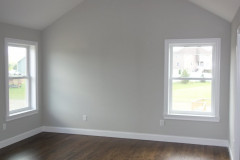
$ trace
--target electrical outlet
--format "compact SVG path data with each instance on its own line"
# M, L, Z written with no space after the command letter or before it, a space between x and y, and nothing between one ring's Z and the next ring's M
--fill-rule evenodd
M3 127L3 130L6 130L6 126L7 128L6 123L4 123L2 127Z
M165 121L164 120L160 120L160 126L163 127L165 125Z
M88 118L87 115L83 115L83 121L87 121Z

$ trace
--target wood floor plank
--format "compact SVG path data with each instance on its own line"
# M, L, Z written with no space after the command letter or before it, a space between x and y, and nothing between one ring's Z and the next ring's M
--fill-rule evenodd
M224 147L220 147L197 145L174 143L159 142L149 141L133 140L116 138L98 137L92 136L74 135L66 134L46 133L42 133L12 145L4 148L0 150L0 160L230 160L228 150Z

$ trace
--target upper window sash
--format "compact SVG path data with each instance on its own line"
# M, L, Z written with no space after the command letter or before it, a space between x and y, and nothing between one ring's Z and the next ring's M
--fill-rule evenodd
M29 59L30 55L29 57L30 52L29 50L29 46L23 44L19 44L11 43L12 42L8 43L7 50L7 58L5 59L9 60L9 53L8 51L9 47L14 47L25 48L26 50L26 75L21 75L13 76L9 75L9 68L8 71L8 75L9 79L30 79L30 61ZM7 61L7 62L9 66L9 61Z

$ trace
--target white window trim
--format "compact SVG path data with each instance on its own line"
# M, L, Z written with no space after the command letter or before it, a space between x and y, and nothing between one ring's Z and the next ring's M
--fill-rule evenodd
M167 119L185 120L200 121L207 121L218 122L220 121L219 112L219 99L220 93L219 95L220 79L220 65L221 45L221 39L219 38L209 38L207 39L175 39L165 40L165 55L164 84L164 118ZM195 114L197 115L183 114L179 113L179 114L170 113L169 110L169 99L171 92L169 86L171 80L170 79L170 75L169 70L170 60L169 47L171 44L175 44L181 45L190 44L194 45L199 44L213 44L216 46L216 50L213 54L213 62L214 60L213 67L212 90L212 98L213 112L211 115ZM198 112L193 112L196 113Z
M5 90L6 98L6 121L9 121L39 113L38 112L38 43L33 41L19 40L20 39L5 38L5 80L6 92ZM30 46L34 46L35 56L34 60L35 66L34 64L35 70L34 77L29 76L30 73L27 74L29 75L25 77L24 78L28 79L29 83L30 83L29 88L29 92L31 93L28 98L29 104L29 106L23 109L20 109L11 113L9 111L9 79L10 79L8 71L8 47L10 43L12 46L17 45L29 47ZM32 58L29 56L32 49L28 48L28 57L26 58L29 59ZM29 60L28 60L27 61L28 72L29 72L30 72L29 67L30 65ZM31 78L34 78L34 82L32 81L31 83ZM34 87L31 86L35 85L34 86Z

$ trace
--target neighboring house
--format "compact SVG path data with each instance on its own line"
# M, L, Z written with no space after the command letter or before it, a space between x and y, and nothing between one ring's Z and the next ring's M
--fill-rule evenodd
M26 57L23 58L17 62L17 70L14 70L10 71L10 75L13 76L18 76L25 75L26 73ZM13 80L9 80L9 87L12 88L18 88L22 86L23 80L21 79L11 79Z
M207 71L208 73L210 72L211 74L212 66L212 51L206 49L194 47L186 47L178 51L174 51L173 60L173 75L176 76L180 76L183 70L186 70L190 75L195 76L199 76L199 74L201 75L202 73Z
M17 66L17 72L21 74L21 75L25 75L26 73L26 57L22 58L22 59L18 61Z

